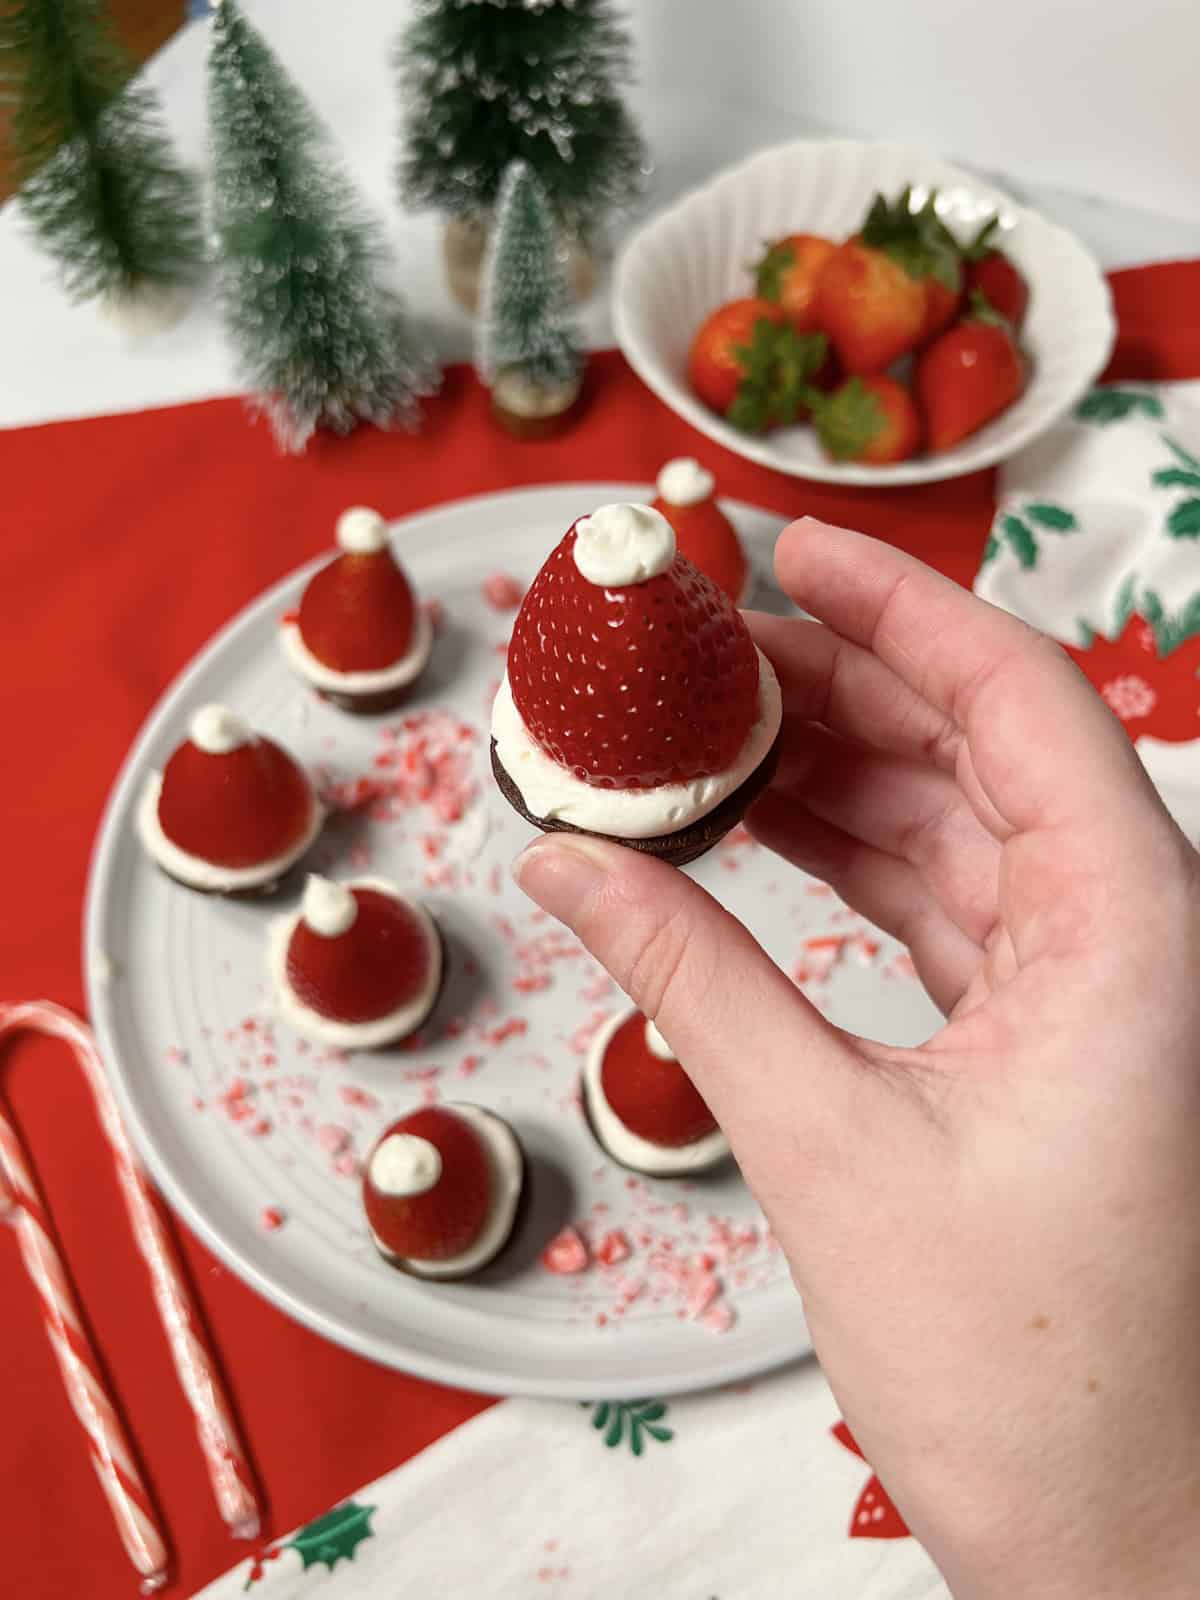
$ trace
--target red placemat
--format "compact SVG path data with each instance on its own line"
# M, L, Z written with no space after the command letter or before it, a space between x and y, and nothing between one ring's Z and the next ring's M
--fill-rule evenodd
M721 492L794 516L808 511L889 538L964 582L972 580L993 512L992 474L888 493L808 484L751 465L711 444L661 407L614 352L591 361L587 411L573 432L554 442L520 444L493 428L484 394L467 368L452 368L419 436L360 431L346 440L318 439L302 459L278 457L265 426L250 426L236 399L0 433L0 464L10 506L0 547L0 708L8 753L0 860L6 915L0 922L0 987L6 999L46 997L82 1008L79 929L89 850L103 801L125 751L159 693L212 633L266 586L330 544L335 515L351 501L376 505L389 518L457 497L539 482L651 479L668 456L695 452L716 471ZM204 1471L82 1084L60 1047L30 1040L6 1052L4 1086L31 1147L72 1268L176 1547L179 1593L191 1593L237 1558L212 1503ZM181 1229L184 1255L225 1365L269 1502L269 1533L303 1522L468 1418L489 1402L378 1368L306 1333L244 1287ZM127 1597L135 1588L66 1401L14 1248L0 1246L0 1285L4 1306L5 1425L0 1453L6 1490L0 1513L6 1593ZM1122 335L1110 377L1158 378L1200 375L1200 262L1117 273L1113 281ZM480 576L504 566L504 548L480 546Z

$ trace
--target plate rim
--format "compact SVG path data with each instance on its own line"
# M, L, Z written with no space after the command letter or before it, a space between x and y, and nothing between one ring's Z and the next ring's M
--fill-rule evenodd
M1115 346L1117 330L1111 287L1095 255L1074 232L1011 197L1000 185L972 173L932 151L898 141L806 137L764 147L714 173L647 218L624 242L614 266L611 318L620 351L641 380L664 406L717 444L754 463L804 481L883 489L946 481L992 468L1025 448L1061 420L1105 368ZM631 322L628 289L631 262L653 232L677 219L711 194L745 176L751 168L795 156L836 150L867 155L884 153L919 164L938 166L945 175L942 181L957 183L1004 204L1016 221L1042 230L1089 269L1097 295L1097 326L1105 332L1085 378L1054 405L1037 414L1012 440L986 446L968 459L955 461L955 452L879 467L856 463L815 462L798 465L782 457L764 438L740 434L681 387L679 394L668 393Z
M295 567L262 590L216 631L166 684L143 719L110 786L91 847L82 921L82 962L88 1014L124 1122L138 1154L171 1210L242 1283L301 1325L339 1346L396 1371L467 1391L501 1397L523 1396L570 1401L624 1399L640 1388L636 1379L617 1376L582 1383L573 1378L523 1379L481 1366L468 1366L421 1351L407 1354L392 1340L355 1328L349 1316L341 1318L304 1299L213 1224L160 1152L141 1115L102 996L107 983L99 974L103 922L121 840L121 824L135 798L145 753L170 709L254 612L268 611L283 591L328 559L328 550ZM755 1377L811 1356L812 1344L798 1299L790 1338L775 1337L764 1350L725 1361L718 1372L691 1374L680 1368L649 1379L655 1395L670 1396L703 1391ZM522 486L457 498L388 520L389 532L420 532L446 515L498 503L547 499L569 490L625 498L646 493L650 485L616 481L583 479ZM783 514L735 497L720 497L731 508L783 522Z

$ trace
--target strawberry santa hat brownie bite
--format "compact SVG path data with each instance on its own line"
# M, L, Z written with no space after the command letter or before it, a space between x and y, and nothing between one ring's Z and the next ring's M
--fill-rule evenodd
M510 1126L496 1114L466 1103L423 1108L390 1125L374 1146L364 1168L362 1197L372 1240L386 1261L402 1270L427 1279L455 1280L476 1273L496 1258L512 1236L525 1186L525 1163L520 1145Z
M705 1103L656 1026L639 1011L633 1010L616 1014L592 1041L583 1075L583 1109L589 1126L599 1146L617 1163L647 1176L681 1176L702 1172L723 1162L730 1154L730 1146Z
M268 960L279 1012L297 1032L317 1043L340 1049L380 1048L414 1033L431 1013L442 984L444 963L440 936L429 913L386 880L368 877L340 883L310 874L298 912L278 919L269 936Z
M736 606L745 606L753 583L753 571L734 527L715 499L715 476L692 457L670 459L660 470L656 483L657 496L651 505L670 522L675 533L677 550L708 576L730 597Z
M297 611L286 618L281 627L281 644L292 669L326 700L350 712L369 713L390 710L402 702L429 660L434 636L429 616L415 599L409 580L390 548L386 523L377 511L354 506L341 514L337 524L338 555L316 572L306 585Z
M280 744L254 732L229 708L211 703L198 709L189 721L188 738L175 749L162 771L149 774L138 809L137 828L143 845L156 864L173 879L198 890L227 894L261 893L273 888L313 843L326 815L308 774Z
M676 549L675 532L661 513L645 505L614 503L578 520L551 554L525 596L513 629L506 667L492 712L492 765L499 787L516 810L544 831L561 830L605 836L681 866L703 854L737 823L773 772L782 709L778 682L729 597Z

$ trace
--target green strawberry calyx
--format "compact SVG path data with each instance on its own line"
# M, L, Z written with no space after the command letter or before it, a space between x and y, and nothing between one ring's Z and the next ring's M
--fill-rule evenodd
M787 324L779 325L762 316L754 325L750 345L734 347L743 374L737 392L726 413L726 419L739 430L751 433L763 433L768 427L792 424L809 400L811 378L821 369L828 351L828 341L822 333L799 334Z
M911 188L906 187L894 204L878 193L859 232L862 244L886 255L914 279L936 278L952 293L958 293L962 280L961 252L957 241L936 211L936 191L931 192L920 207L913 210Z
M821 395L810 398L815 425L822 444L835 460L856 460L887 424L885 409L879 398L857 375L845 383L830 396Z
M782 298L784 278L796 261L795 247L785 239L768 244L764 255L755 268L756 293L762 298L777 302Z

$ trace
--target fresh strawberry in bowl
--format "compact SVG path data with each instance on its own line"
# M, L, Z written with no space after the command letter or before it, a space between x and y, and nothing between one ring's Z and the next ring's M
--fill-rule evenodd
M993 216L983 226L963 251L966 293L978 292L1019 332L1023 326L1029 305L1030 291L1028 282L1008 254L993 242L999 226L999 217Z
M935 452L953 448L1009 408L1020 395L1026 380L1026 365L1010 324L975 290L966 316L919 354L914 370L914 388L924 421L928 447Z
M801 335L793 329L782 306L760 297L746 297L721 305L705 319L692 344L687 362L690 386L706 405L743 432L758 433L795 421L802 407L804 387L827 360L827 343L820 334Z
M883 374L850 377L824 401L814 403L814 422L823 447L834 461L854 461L883 465L905 461L915 454L921 443L921 421L911 394L900 382Z
M801 333L814 331L817 327L816 302L819 279L827 264L838 248L836 242L823 236L807 233L793 233L771 242L753 268L758 297L780 305L793 329Z

